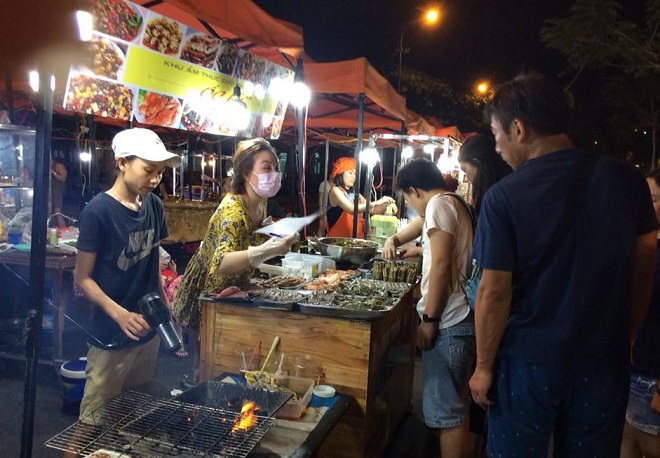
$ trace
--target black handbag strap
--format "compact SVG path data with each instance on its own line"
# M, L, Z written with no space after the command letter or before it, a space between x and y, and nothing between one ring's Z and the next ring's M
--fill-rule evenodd
M587 191L592 177L595 166L599 158L597 155L585 152L580 160L573 177L573 180L567 194L562 216L546 246L542 255L533 267L528 270L526 274L514 287L514 293L516 297L521 297L523 291L544 265L548 263L553 253L557 251L564 237L575 221L579 212L585 204Z

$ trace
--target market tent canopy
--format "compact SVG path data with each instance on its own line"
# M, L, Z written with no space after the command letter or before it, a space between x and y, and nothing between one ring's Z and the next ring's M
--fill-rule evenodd
M404 97L397 93L387 80L363 57L351 60L326 63L305 63L303 70L306 84L311 88L312 96L308 110L307 127L313 129L358 129L358 98L360 94L365 94L363 127L364 131L383 129L389 131L401 131L407 113ZM294 113L290 110L285 121L285 125L294 126L296 122Z
M295 64L295 59L300 58L308 59L304 53L302 28L294 24L274 18L250 0L134 0L134 2L153 11L215 36L233 41L238 47L248 50L252 53L271 61L289 67L288 63L281 53L294 57L291 63Z
M436 135L436 128L432 125L423 117L417 113L409 109L407 113L406 126L408 134L419 134L432 136Z

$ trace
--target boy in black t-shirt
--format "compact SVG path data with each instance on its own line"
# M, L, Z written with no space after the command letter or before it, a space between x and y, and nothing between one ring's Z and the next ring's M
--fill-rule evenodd
M150 130L136 128L120 132L114 138L112 144L119 174L110 190L93 197L80 216L80 233L77 245L78 251L74 276L76 286L95 305L91 333L96 339L90 339L87 360L87 377L80 415L81 420L104 403L120 394L124 389L140 387L149 383L153 377L159 344L159 339L139 312L138 299L149 293L158 292L164 298L159 268L159 241L169 235L164 218L162 202L150 192L158 185L165 167L181 165L181 157L167 151L159 137ZM102 420L97 416L92 416L85 421L94 424Z

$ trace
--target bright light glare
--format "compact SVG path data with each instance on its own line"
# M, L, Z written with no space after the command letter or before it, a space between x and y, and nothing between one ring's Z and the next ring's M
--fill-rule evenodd
M90 41L93 36L93 18L92 14L86 11L78 10L76 13L76 20L78 27L78 33L80 41Z
M269 86L268 91L272 97L276 100L281 100L286 93L287 85L286 81L281 78L277 77L272 79L271 80Z
M255 91L255 84L250 81L244 81L243 84L242 90L242 94L249 98L250 97L252 97Z
M402 150L402 156L404 159L408 159L412 157L413 155L413 147L409 145L406 145Z
M33 70L29 72L29 84L31 88L34 92L38 92L39 90L39 74L38 72Z
M429 154L433 154L435 150L435 145L428 143L423 146L423 149L424 153Z
M254 96L259 100L263 100L265 97L265 92L266 92L263 86L264 85L258 84L255 87L254 92Z
M295 82L291 88L291 93L290 100L293 105L299 108L307 107L311 98L311 92L308 86L299 80L298 82Z
M425 22L428 24L434 24L439 21L440 15L440 11L436 8L432 8L425 13L424 18Z
M484 82L477 84L477 91L482 95L487 93L489 89L489 84L485 82Z
M51 75L50 80L50 87L52 91L55 91L55 87L56 83L55 80L55 76L53 75Z
M366 165L371 168L375 166L380 160L380 155L375 147L368 147L360 152L360 161Z
M271 114L267 113L263 113L262 116L262 124L263 128L267 128L270 127L270 126L273 121L273 117Z
M232 97L225 105L225 124L229 129L238 131L243 130L248 126L250 119L250 114L246 104L238 97Z
M90 162L92 157L90 152L80 152L79 155L81 162Z

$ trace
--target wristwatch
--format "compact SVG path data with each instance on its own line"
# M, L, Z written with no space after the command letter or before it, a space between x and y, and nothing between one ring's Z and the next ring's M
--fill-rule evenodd
M427 323L435 323L439 322L441 318L439 317L431 317L426 314L423 314L422 317L422 322Z

